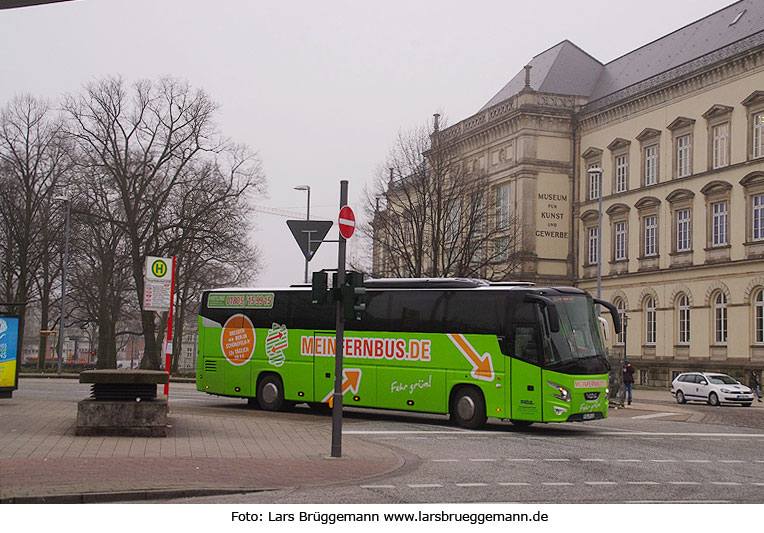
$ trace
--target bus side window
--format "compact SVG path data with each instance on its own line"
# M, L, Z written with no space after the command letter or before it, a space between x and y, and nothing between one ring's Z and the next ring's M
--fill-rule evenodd
M521 360L534 364L538 364L539 355L538 344L536 339L535 328L531 326L516 326L514 336L514 357Z

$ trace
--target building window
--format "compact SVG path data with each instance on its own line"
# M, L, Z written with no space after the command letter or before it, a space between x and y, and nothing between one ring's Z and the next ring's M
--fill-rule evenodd
M764 156L764 113L757 113L753 115L753 124L752 139L753 145L752 158L759 158Z
M681 209L676 211L676 251L679 252L687 251L691 250L690 217L690 209Z
M657 183L658 172L658 168L657 164L658 160L658 145L651 145L653 146L646 147L644 151L644 165L645 172L644 174L645 186L653 185Z
M625 328L626 305L624 300L618 299L615 303L616 309L617 309L621 324L621 332L617 334L616 341L617 344L622 345L625 343L626 331L625 332L626 326Z
M598 199L600 195L600 191L601 173L588 173L589 179L589 200L593 200ZM596 168L600 166L597 164L592 164L587 168Z
M754 334L755 332L754 340L756 344L764 344L764 290L758 290L754 299Z
M657 255L657 244L656 240L657 224L657 215L644 216L644 257Z
M460 232L461 212L461 205L456 201L452 201L446 206L447 208L445 232L445 238L446 244L455 244Z
M618 261L627 260L627 225L625 221L620 221L615 223L614 230L614 260Z
M615 157L615 167L616 171L615 178L615 193L619 193L627 191L628 167L628 158L626 154Z
M678 299L677 303L678 321L678 344L686 345L690 343L690 311L689 298L683 294Z
M729 164L728 155L729 133L729 123L724 123L712 127L712 168L716 169L724 167Z
M720 345L726 345L727 341L727 301L724 293L720 292L716 296L714 300L714 343Z
M752 196L752 241L759 241L764 240L764 194L761 194Z
M728 202L726 201L712 203L712 246L725 246L728 242Z
M599 251L598 248L598 227L590 227L588 230L588 264L597 264L598 262Z
M677 151L676 156L676 173L677 179L691 175L691 141L692 137L690 133L676 138L676 147Z
M649 345L655 345L657 336L656 333L656 314L655 301L653 297L648 297L645 301L645 343Z
M509 225L510 193L510 186L509 182L501 185L496 188L496 200L495 205L496 229L499 231L506 230Z

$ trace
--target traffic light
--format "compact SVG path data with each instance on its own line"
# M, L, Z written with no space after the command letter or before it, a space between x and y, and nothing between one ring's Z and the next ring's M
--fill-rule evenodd
M343 311L345 321L356 320L360 320L366 309L365 298L365 289L363 286L363 275L361 272L347 271L345 279L345 284L342 289Z
M327 303L328 297L328 274L324 271L312 272L312 282L311 299L313 304L323 304Z

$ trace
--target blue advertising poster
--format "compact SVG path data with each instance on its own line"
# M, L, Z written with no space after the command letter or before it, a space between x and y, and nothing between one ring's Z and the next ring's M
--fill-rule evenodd
M16 317L0 316L0 389L17 389L18 363L18 347L20 318Z

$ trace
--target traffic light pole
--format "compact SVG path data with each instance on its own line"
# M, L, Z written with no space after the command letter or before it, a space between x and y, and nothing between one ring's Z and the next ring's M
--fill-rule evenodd
M335 382L333 399L332 424L332 438L331 457L337 458L341 457L341 450L343 395L342 390L344 346L344 323L343 302L340 298L335 301L336 315L336 343L335 366ZM343 287L345 283L346 251L346 240L340 232L338 244L338 259L337 288ZM340 194L340 209L347 205L348 189L348 180L342 180Z

